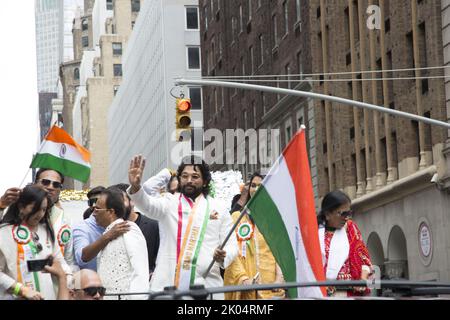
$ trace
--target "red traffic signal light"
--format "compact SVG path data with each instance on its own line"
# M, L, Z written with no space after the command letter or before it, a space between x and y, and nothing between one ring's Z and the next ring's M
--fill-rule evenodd
M192 107L192 103L191 105L190 99L178 99L177 102L177 109L181 112L189 112Z
M190 109L191 111L192 105L190 99L184 98L180 98L176 100L176 115L175 119L176 129L176 141L180 142L183 141L190 141L190 133L191 129L190 126L192 121L191 116Z

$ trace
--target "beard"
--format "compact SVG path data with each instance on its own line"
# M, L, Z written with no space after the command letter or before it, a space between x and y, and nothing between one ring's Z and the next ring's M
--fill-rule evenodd
M202 186L198 187L196 187L193 185L183 185L185 186L181 186L181 193L186 196L190 198L195 200L202 192L203 188Z

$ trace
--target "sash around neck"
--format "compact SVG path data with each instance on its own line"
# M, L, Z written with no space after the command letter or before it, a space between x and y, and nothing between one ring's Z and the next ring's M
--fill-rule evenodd
M331 240L329 251L328 261L326 261L325 242L325 228L319 228L319 238L322 254L323 261L324 267L327 263L326 279L332 280L336 280L338 274L345 262L348 258L349 254L350 246L347 234L346 227L340 229L336 229Z

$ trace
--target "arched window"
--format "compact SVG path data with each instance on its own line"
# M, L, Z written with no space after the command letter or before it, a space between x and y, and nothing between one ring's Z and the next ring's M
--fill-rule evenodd
M75 68L74 71L74 80L78 80L80 79L80 75L79 68Z

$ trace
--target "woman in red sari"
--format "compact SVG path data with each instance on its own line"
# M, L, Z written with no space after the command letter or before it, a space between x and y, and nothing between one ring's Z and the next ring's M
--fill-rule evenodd
M321 247L324 269L327 280L367 280L372 271L372 265L367 247L364 243L360 232L356 224L350 219L352 214L351 207L351 199L344 193L340 191L334 191L327 194L322 201L321 211L318 217L319 229L319 239ZM370 293L369 288L355 288L343 291L330 286L327 290L329 296L355 296L366 295Z

